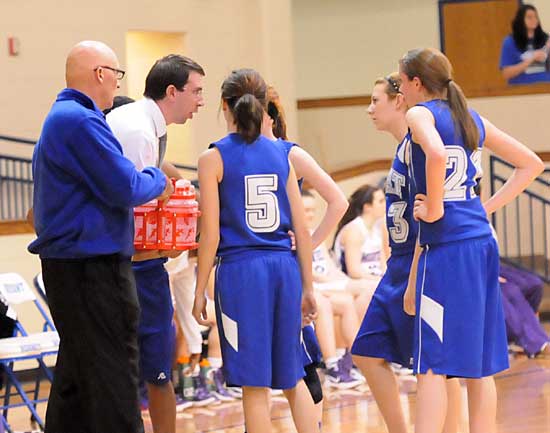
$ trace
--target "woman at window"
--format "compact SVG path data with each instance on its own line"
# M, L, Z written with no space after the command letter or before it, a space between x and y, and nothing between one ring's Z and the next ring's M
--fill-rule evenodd
M501 53L500 66L503 77L511 84L526 84L538 82L550 82L550 76L548 58L550 47L548 34L542 30L537 10L533 5L523 4L519 8L512 23L512 33L504 39Z

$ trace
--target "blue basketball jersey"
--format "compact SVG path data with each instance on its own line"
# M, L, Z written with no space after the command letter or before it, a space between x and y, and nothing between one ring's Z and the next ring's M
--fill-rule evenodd
M475 182L481 175L481 150L485 137L485 130L480 116L472 109L470 112L480 132L480 137L477 151L472 151L466 147L460 132L455 126L447 101L441 100L432 100L418 105L426 107L432 114L435 120L435 126L443 142L447 153L446 176L444 188L444 217L433 223L426 223L421 221L419 225L420 244L435 244L479 237L491 234L490 226L484 209L479 198L474 191ZM426 194L426 173L425 169L426 157L421 147L411 139L410 163L409 168L411 172L411 199L418 193Z
M276 142L277 143L283 146L288 156L291 150L294 146L298 146L299 148L299 145L295 143L283 140L279 138ZM299 180L298 178L298 184L300 191L302 190L303 182L304 178L300 178Z
M283 147L287 153L288 154L289 154L292 147L297 146L297 145L298 144L287 141L286 141L280 138L278 138L276 142L283 146Z
M414 250L418 228L418 223L414 220L412 210L413 202L410 195L410 183L407 163L405 157L407 147L410 147L410 142L408 134L398 146L396 152L390 171L386 179L385 189L386 205L386 222L389 234L389 239L392 255L411 254Z
M217 148L221 155L223 163L223 178L219 185L220 221L220 240L217 255L224 256L253 249L290 250L291 244L288 232L291 228L291 213L286 188L289 171L288 155L283 146L274 145L272 141L261 135L252 143L248 144L235 132L210 145Z

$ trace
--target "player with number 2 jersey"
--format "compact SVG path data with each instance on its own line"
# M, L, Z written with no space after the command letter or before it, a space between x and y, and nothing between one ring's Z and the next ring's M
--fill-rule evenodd
M388 362L394 362L408 368L412 366L414 331L414 317L406 314L403 308L403 299L407 286L417 237L418 225L413 218L413 201L410 192L410 182L408 162L410 144L405 116L407 107L399 88L402 81L396 72L376 81L372 94L372 102L368 109L368 113L378 130L389 132L396 140L400 140L392 166L386 180L386 219L391 249L391 255L388 261L386 272L375 292L352 349L356 363L364 373L385 421L389 433L407 431L407 423L403 412L400 408L400 400L396 378ZM456 421L460 412L460 385L457 379L451 379L446 382L448 398L448 415L445 421L444 431L451 433L457 431Z
M498 280L498 249L482 204L474 189L479 170L475 163L485 139L484 123L475 111L469 110L479 132L479 142L476 150L469 149L460 138L456 139L456 130L447 101L437 99L417 104L430 112L434 119L436 128L444 144L447 158L443 203L444 215L435 222L419 221L419 242L423 249L418 271L417 303L422 303L417 331L415 335L416 347L414 371L424 373L432 368L433 373L472 378L489 376L508 367L507 346ZM412 138L410 151L411 191L415 194L426 194L426 154ZM471 321L487 322L485 330L479 327L473 328L452 325L465 321L465 313ZM456 288L456 284L469 286L472 291L466 295ZM488 296L495 301L486 304L480 299ZM453 274L444 271L453 269ZM481 284L472 284L477 279Z
M447 411L447 393L442 384L450 376L467 378L470 433L496 432L496 388L492 375L508 367L507 341L499 282L499 255L496 240L491 233L487 215L515 199L543 169L542 161L524 145L469 109L461 87L454 81L452 65L443 53L433 48L411 49L399 60L400 90L409 108L406 117L411 139L411 194L414 198L413 215L419 222L419 245L415 250L409 283L404 296L404 311L415 316L414 369L418 380L415 425L415 432L442 431ZM482 145L510 163L514 170L502 187L482 204L473 190L479 176L479 150Z

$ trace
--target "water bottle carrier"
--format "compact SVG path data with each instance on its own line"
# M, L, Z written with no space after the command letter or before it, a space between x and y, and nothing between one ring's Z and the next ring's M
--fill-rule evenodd
M134 244L135 250L192 250L198 247L196 240L197 219L200 214L195 196L194 188L189 181L181 179L176 181L172 179L174 186L174 192L169 199L161 202L153 200L134 209L134 223L135 229Z

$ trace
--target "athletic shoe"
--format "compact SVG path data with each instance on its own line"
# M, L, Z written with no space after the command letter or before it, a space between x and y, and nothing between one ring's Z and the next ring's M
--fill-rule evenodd
M362 384L366 383L366 379L361 372L353 363L352 355L350 351L346 350L345 354L341 359L343 364L343 368L348 371L350 375L353 379L358 381Z
M210 385L210 389L213 394L216 398L222 402L234 401L235 397L231 395L225 385L225 380L222 369L218 368L219 369L211 369L208 373Z
M180 395L176 394L176 412L181 412L193 406L193 402L182 398Z
M354 388L362 384L360 381L353 378L350 374L344 367L344 363L342 357L333 367L325 369L325 383L330 387L340 389L349 389Z
M200 375L192 376L194 392L192 401L194 406L199 407L205 406L219 401L216 398L208 389L205 382L204 377Z

